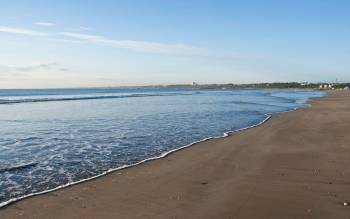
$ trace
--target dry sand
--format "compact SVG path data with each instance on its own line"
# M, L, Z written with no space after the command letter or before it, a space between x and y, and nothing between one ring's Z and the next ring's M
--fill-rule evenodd
M350 92L336 91L325 97L312 101L312 107L291 112L274 115L269 121L258 127L236 133L226 138L210 140L175 153L165 158L113 173L104 177L51 193L22 200L0 210L0 219L11 218L126 218L274 218L278 219L293 218L350 218L350 206L344 206L343 202L350 202Z

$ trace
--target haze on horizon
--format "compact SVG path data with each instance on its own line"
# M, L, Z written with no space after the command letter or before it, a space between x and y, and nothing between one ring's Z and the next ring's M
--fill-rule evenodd
M350 82L350 13L350 2L345 0L305 1L298 0L278 1L232 1L183 0L175 1L146 0L134 1L115 1L111 0L93 1L78 0L74 1L34 0L2 0L0 6L0 88L44 88L67 87L87 87L168 84L187 84L193 81L200 83L247 83L285 81L334 82Z

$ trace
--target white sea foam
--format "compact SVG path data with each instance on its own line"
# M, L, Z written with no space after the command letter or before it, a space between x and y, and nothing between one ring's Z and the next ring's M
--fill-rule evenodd
M201 140L197 141L191 143L175 149L165 152L159 156L148 158L139 162L129 165L124 165L116 168L110 169L102 173L92 177L73 182L69 183L56 187L55 188L43 191L29 194L15 198L10 199L4 202L0 203L0 208L4 207L10 204L21 200L27 198L44 194L59 190L70 186L78 184L98 178L99 178L113 172L124 169L139 165L150 161L160 159L166 157L171 154L189 147L199 143L207 141L211 139L216 139L226 137L233 133L256 127L263 124L264 123L269 120L272 116L273 115L267 114L265 119L262 121L258 123L251 126L246 127L223 133L223 135L221 136L208 137Z

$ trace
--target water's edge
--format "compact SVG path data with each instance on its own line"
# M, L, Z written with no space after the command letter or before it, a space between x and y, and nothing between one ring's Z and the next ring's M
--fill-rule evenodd
M4 207L24 199L35 196L41 195L52 192L69 187L75 185L92 180L123 169L129 168L146 163L147 162L159 159L166 157L171 154L189 147L199 143L214 139L224 138L229 136L234 133L238 132L257 127L265 123L275 114L285 113L294 111L300 109L311 107L311 101L321 98L328 95L328 92L320 97L308 98L307 102L298 107L291 110L276 112L269 114L265 114L266 117L258 123L250 126L225 132L220 136L216 136L208 137L174 149L164 153L159 156L151 157L136 163L128 165L124 165L119 167L110 169L102 173L92 177L69 183L59 186L55 188L39 192L28 194L17 198L13 198L7 201L0 203L0 209Z

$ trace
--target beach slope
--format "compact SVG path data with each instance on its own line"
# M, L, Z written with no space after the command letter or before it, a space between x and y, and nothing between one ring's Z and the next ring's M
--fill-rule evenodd
M267 122L257 127L235 133L228 137L206 141L172 154L167 157L113 173L103 177L47 194L26 199L0 209L0 218L138 218L293 218L350 218L350 206L344 206L350 199L350 92L334 91L324 97L311 101L312 107L286 113L276 114Z

